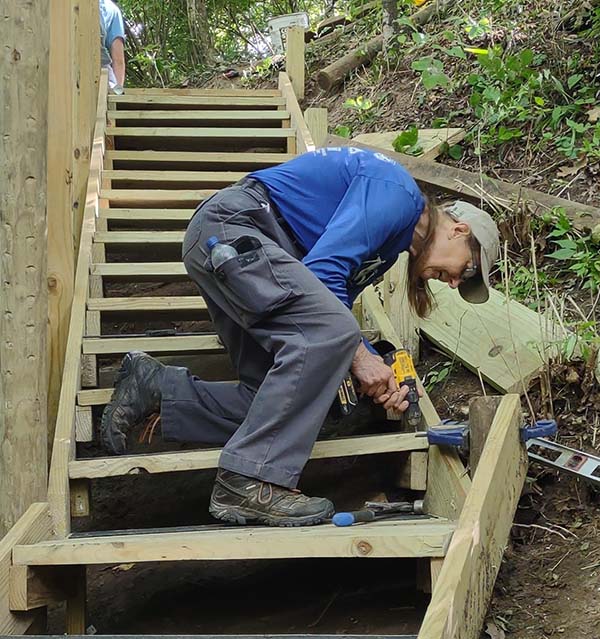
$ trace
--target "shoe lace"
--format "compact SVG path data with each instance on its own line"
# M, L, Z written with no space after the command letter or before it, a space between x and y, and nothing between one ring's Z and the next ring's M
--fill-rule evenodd
M149 445L151 444L153 436L157 426L160 421L160 414L152 413L147 419L142 431L139 436L138 441L140 443L146 443Z

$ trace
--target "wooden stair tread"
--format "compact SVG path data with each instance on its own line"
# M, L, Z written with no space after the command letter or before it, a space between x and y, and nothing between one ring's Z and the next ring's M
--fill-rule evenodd
M226 127L130 127L108 126L106 132L107 136L127 137L170 138L191 138L248 139L260 138L279 139L296 137L296 128L258 128Z
M122 109L108 111L107 116L109 121L122 120L170 120L227 121L235 120L244 121L248 120L253 121L259 120L278 121L290 119L289 111L277 110L155 110L126 110Z
M143 277L147 276L164 277L174 276L181 277L187 277L187 272L182 262L132 262L126 263L113 262L109 263L92 263L90 273L96 275L108 277Z
M182 243L185 235L185 231L100 231L95 233L94 238L94 243L117 244L140 244L157 243L161 244L170 243Z
M134 95L149 95L198 96L237 97L241 96L262 97L281 97L281 91L278 89L238 89L216 88L171 88L155 87L133 88L128 87L124 97L128 97ZM109 103L114 100L111 99L117 96L108 96Z
M28 545L16 545L13 551L13 562L17 565L81 565L193 560L231 560L324 557L370 557L374 558L395 557L443 557L452 535L455 525L446 519L425 518L390 520L339 528L331 524L293 528L249 527L211 527L155 532L133 532L129 534L105 534L96 536L70 537Z
M225 107L229 108L236 107L275 107L286 106L285 98L276 96L246 95L204 95L142 94L125 94L121 96L109 96L108 103L109 107L116 105L132 104L151 105L159 104L213 107Z
M176 296L160 297L156 296L144 297L118 297L96 298L89 298L87 302L87 309L90 311L110 312L129 311L164 311L187 310L206 310L206 303L200 295L195 296Z
M188 351L193 352L201 351L212 353L219 353L224 352L224 348L218 339L217 334L208 334L204 335L185 335L162 337L133 337L125 335L121 337L104 337L84 338L82 342L82 353L96 355L123 354L133 350L139 350L151 353Z
M146 170L107 170L102 173L103 179L131 181L194 182L199 185L205 182L218 182L225 185L234 183L243 178L248 174L247 172L231 171L168 171Z
M112 477L143 473L153 474L217 468L221 450L213 448L164 453L116 456L73 460L69 464L69 475L71 479ZM344 438L316 442L311 455L311 459L319 459L428 449L426 437L417 437L415 433L394 433L389 434Z
M241 164L263 165L268 166L285 162L295 157L294 154L275 152L252 153L248 152L204 151L164 151L142 150L111 150L106 152L106 158L114 163L119 161L156 162L166 163L171 162L180 162L214 164L221 163L230 165Z
M190 203L195 206L215 193L216 189L202 189L198 190L188 189L103 189L100 194L100 198L125 205L127 202L131 207L131 203L148 204L158 204L170 202L179 204L186 203Z

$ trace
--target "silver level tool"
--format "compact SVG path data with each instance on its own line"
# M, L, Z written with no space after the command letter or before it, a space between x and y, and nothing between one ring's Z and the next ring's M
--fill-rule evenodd
M593 455L558 444L547 439L533 438L526 442L529 459L558 470L566 471L576 476L591 482L600 488L600 458Z

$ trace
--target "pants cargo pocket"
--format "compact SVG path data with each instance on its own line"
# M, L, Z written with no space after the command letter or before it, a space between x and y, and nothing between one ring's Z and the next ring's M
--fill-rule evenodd
M245 323L249 326L256 323L268 315L297 299L301 294L285 276L283 269L277 274L277 249L273 249L269 246L264 247L258 238L251 236L243 236L229 243L238 250L238 256L223 263L214 273L222 283L221 289L233 306L239 310Z

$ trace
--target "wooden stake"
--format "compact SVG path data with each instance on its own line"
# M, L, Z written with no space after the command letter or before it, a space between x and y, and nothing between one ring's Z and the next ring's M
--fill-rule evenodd
M286 72L291 80L296 98L300 100L304 98L305 86L305 66L304 55L305 47L304 36L305 28L297 26L287 28L286 41Z
M0 241L2 294L0 300L0 540L32 503L45 498L47 474L47 358L46 345L48 300L46 284L46 139L47 135L49 18L47 2L12 2L3 4L0 34L3 50L0 60L0 205Z
M304 114L304 118L312 137L314 143L316 147L321 147L325 145L328 131L327 114L327 108L320 108L312 107L305 110Z
M469 432L470 440L469 444L470 458L470 474L473 479L475 473L489 433L494 417L502 399L502 396L487 396L474 398L470 401L469 408Z

